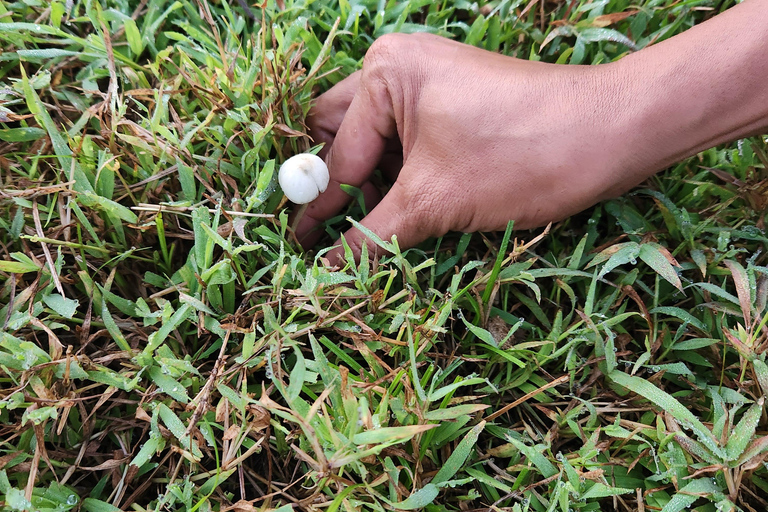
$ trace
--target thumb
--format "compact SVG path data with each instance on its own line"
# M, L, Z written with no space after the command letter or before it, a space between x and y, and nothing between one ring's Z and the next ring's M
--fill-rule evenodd
M398 245L402 250L414 246L429 236L429 229L425 221L426 217L413 200L413 191L407 189L403 184L403 180L398 180L380 202L360 223L384 241L389 242L393 235L397 235ZM382 255L387 252L357 228L351 228L343 235L353 254L355 260L359 261L363 245L367 245L369 255ZM332 264L344 265L344 247L338 239L333 250L328 253L328 257Z

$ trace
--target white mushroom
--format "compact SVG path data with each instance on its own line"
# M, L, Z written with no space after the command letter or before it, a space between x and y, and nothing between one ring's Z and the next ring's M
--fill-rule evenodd
M282 164L279 170L278 181L284 193L291 202L298 204L306 204L317 198L319 194L325 191L329 183L329 171L324 161L316 155L308 153L303 153L291 157Z

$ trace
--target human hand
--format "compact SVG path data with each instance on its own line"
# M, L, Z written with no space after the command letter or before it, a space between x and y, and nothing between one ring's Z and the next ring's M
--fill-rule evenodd
M361 222L385 240L396 234L401 247L410 247L427 238L448 232L502 229L513 218L518 228L532 228L583 210L607 194L622 191L636 182L617 172L615 119L619 118L605 78L609 67L557 66L509 58L435 36L397 34L378 39L367 53L362 71L354 74L320 97L308 120L313 138L327 144L323 151L331 173L331 183L327 191L309 205L296 230L304 246L317 241L316 225L338 212L350 199L339 187L340 182L363 188L368 204L378 198L369 180L377 167L396 178L393 187ZM353 228L344 235L357 256L365 240L363 233ZM340 248L329 256L340 256Z
M328 189L309 205L295 232L304 246L315 244L320 235L313 229L339 211L351 198L338 187L343 182L363 189L367 206L379 199L369 180L377 167L395 180L391 189L360 223L387 241L396 234L401 248L410 247L431 236L440 236L449 231L499 230L514 219L516 228L532 228L565 218L605 198L621 194L661 168L715 144L752 133L765 126L765 65L761 51L766 43L766 30L735 31L740 25L763 15L759 1L747 2L679 36L614 63L597 66L573 66L546 64L507 57L435 36L394 34L377 39L366 55L363 68L320 96L307 121L314 139L326 144L321 156L325 157L332 177ZM352 228L344 236L357 257L364 242L376 249L359 230ZM735 68L742 70L737 89L730 79ZM739 44L722 44L733 33L741 34ZM344 251L337 246L328 257L339 262ZM709 59L695 59L706 43Z

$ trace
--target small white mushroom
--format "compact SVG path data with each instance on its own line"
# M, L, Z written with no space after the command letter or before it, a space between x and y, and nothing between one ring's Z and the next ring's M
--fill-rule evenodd
M329 183L329 171L324 161L316 155L308 153L303 153L291 157L282 164L279 170L278 181L284 193L291 202L298 204L306 204L317 198L319 194L325 191Z

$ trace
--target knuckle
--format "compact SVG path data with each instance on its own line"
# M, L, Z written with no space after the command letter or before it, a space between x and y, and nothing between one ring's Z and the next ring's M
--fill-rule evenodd
M450 204L450 198L444 187L435 187L433 183L427 183L426 186L417 186L409 190L407 202L408 222L418 226L418 230L430 236L440 236L446 233L450 227L446 223L449 219L446 206Z
M400 68L399 64L403 58L409 54L407 47L410 36L405 34L394 33L379 37L371 46L368 50L365 57L364 68L368 74L377 75L381 75L385 74L391 70Z

